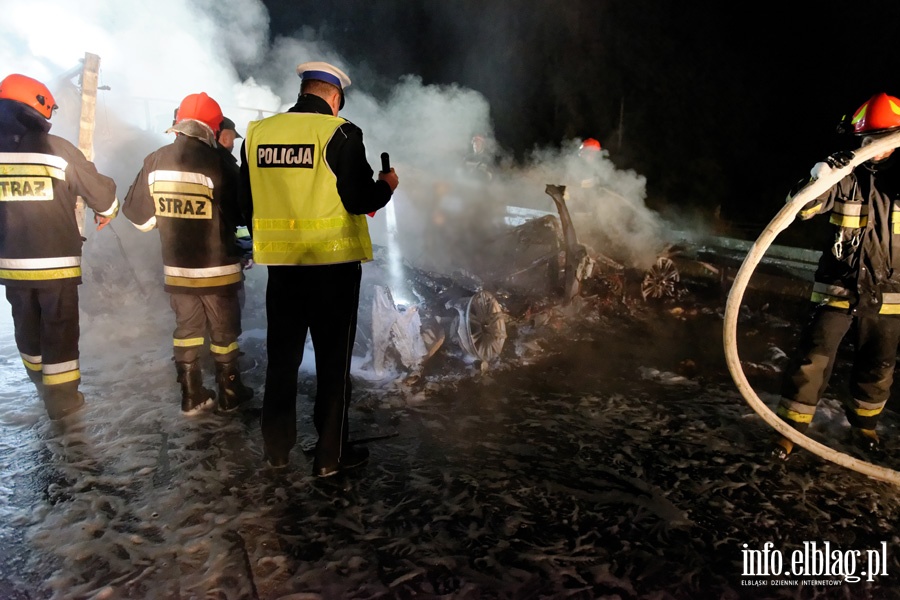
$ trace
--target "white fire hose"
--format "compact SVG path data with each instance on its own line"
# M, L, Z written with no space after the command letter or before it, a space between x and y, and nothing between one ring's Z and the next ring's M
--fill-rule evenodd
M802 207L829 189L859 165L884 152L900 146L900 130L854 151L854 157L847 166L834 170L810 182L781 209L750 249L735 277L726 304L723 328L724 347L727 365L741 394L759 416L779 433L796 444L825 459L873 478L900 486L900 472L859 460L824 445L806 436L789 425L775 414L758 396L749 383L742 369L738 353L736 336L739 311L744 292L755 269L766 251L779 233L788 227Z

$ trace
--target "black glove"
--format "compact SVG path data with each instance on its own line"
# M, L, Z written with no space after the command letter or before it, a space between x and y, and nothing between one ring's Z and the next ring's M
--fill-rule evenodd
M847 166L855 156L853 152L848 150L843 150L834 153L827 158L826 161L832 168L838 169Z

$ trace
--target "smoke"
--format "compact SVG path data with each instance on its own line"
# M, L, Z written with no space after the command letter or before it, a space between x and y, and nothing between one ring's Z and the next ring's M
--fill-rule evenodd
M557 150L535 150L527 167L517 166L495 141L488 102L479 92L456 85L427 85L414 73L393 81L376 81L368 66L357 69L308 26L291 37L269 38L270 16L259 0L158 0L152 3L87 0L76 5L58 0L7 5L0 27L0 59L8 72L21 72L46 81L61 107L53 119L53 133L77 143L80 112L79 74L86 51L100 56L100 83L94 137L94 160L99 170L115 179L121 201L146 155L173 139L165 132L182 97L203 90L216 99L243 134L248 122L284 110L294 102L300 85L295 65L310 60L324 60L343 68L353 80L342 115L362 127L371 166L380 169L379 153L388 152L402 182L390 206L369 222L374 243L397 249L414 265L446 271L477 271L492 255L499 261L508 254L496 252L496 239L522 218L510 220L508 205L556 215L556 208L543 189L547 183L567 185L579 240L594 250L636 266L647 266L661 246L659 217L645 207L645 181L638 173L619 171L606 155L596 164L594 174L585 177L572 140ZM89 313L103 314L113 292L164 302L157 234L140 234L121 217L103 232L86 231L85 278L83 305ZM484 163L490 165L491 177L465 166L475 133L487 139ZM265 276L262 268L248 271L248 284ZM589 191L579 186L586 177L593 177L598 185ZM504 265L494 265L482 272L502 273ZM390 90L379 98L369 93L369 89Z

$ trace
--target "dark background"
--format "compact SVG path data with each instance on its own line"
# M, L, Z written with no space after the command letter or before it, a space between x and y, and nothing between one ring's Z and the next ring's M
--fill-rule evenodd
M424 1L402 0L320 2L288 0L264 0L270 12L272 35L291 35L307 26L347 60L355 84L378 97L404 74L417 74L425 84L458 84L479 91L489 100L498 145L521 159L534 147L555 147L567 139L596 137L619 169L632 169L647 177L648 205L659 210L693 211L717 219L720 229L731 235L754 238L779 210L789 190L814 164L835 150L853 146L857 140L836 134L838 121L878 91L900 96L897 33L900 29L900 3L890 1L753 3L598 0L458 0Z

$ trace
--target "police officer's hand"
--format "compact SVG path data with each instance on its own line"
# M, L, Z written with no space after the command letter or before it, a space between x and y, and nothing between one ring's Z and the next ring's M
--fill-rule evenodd
M378 179L387 182L393 192L398 186L399 184L399 179L396 173L394 168L391 168L390 172L387 173L381 172L378 173Z
M826 161L832 168L841 168L850 164L855 155L852 151L847 150L843 150L834 153L827 158Z
M97 231L102 230L107 224L111 222L111 218L100 215L96 213L94 215L94 221L97 225Z

